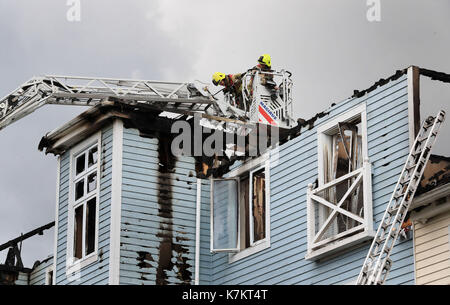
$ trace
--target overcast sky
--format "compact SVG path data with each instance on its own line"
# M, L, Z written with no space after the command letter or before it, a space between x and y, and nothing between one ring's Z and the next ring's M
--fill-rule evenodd
M365 0L222 1L204 0L177 1L123 0L81 0L81 22L69 22L66 17L69 7L64 0L0 0L0 96L4 96L33 76L48 74L129 78L175 81L191 81L198 80L210 83L212 73L219 71L226 73L242 72L255 65L257 58L264 53L271 54L273 69L283 68L293 72L295 117L307 118L352 95L354 89L366 89L376 81L394 74L396 70L413 65L449 73L450 30L450 0L381 0L381 22L368 22L366 15L369 8ZM38 151L37 146L42 136L66 122L81 112L83 108L63 106L46 106L0 132L0 244L53 220L55 214L56 158ZM430 103L423 112L434 112L443 107L449 112L450 85L424 80L422 103ZM37 236L23 243L24 260L27 267L53 253L53 229L43 236ZM441 143L434 152L450 155L449 144ZM447 129L441 139L450 137ZM1 264L6 253L0 253Z

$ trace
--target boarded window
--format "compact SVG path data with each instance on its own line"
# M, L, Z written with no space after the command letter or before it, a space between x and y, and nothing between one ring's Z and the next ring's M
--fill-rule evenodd
M251 217L252 230L253 234L252 241L253 243L257 241L261 240L265 238L266 226L265 218L266 210L266 196L265 181L265 177L264 168L252 173L252 200L250 204L252 213Z

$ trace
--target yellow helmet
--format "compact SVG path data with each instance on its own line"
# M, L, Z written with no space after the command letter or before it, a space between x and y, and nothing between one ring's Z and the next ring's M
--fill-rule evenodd
M217 86L221 80L225 79L226 75L225 74L220 72L215 72L217 73L214 73L212 77L212 81L215 86Z
M261 64L263 64L269 67L270 69L271 65L271 58L269 54L264 54L259 57L258 62Z

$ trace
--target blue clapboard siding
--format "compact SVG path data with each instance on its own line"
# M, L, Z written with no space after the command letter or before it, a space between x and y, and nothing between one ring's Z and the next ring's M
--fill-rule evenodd
M81 269L80 273L79 280L69 281L66 275L66 261L68 214L69 173L70 161L70 151L65 152L61 157L60 171L59 202L57 236L56 283L59 285L76 284L107 284L109 275L109 266L110 212L111 190L112 141L112 124L101 131L101 143L100 186L99 205L98 252L99 256L97 261Z
M318 177L317 157L317 126L328 121L362 103L367 103L368 148L369 158L372 165L372 187L374 222L374 231L378 226L409 151L407 84L407 79L405 75L398 79L392 81L360 98L350 98L328 109L329 115L317 120L314 127L309 130L303 129L301 135L280 146L279 160L271 165L270 187L271 223L271 247L230 264L226 253L211 254L205 250L202 254L201 261L211 261L210 279L204 283L219 284L343 284L352 282L356 279L369 248L368 244L360 246L329 259L318 262L309 261L304 259L307 250L306 195L307 185L314 182ZM399 241L392 255L394 264L386 284L414 284L412 240ZM209 217L201 228L209 227ZM201 240L208 241L210 236L203 235ZM210 233L205 229L202 233Z
M209 180L202 180L201 199L201 215L200 252L200 276L199 285L208 285L212 284L211 273L212 275L212 258L213 256L210 251L210 185Z
M24 286L29 285L29 273L19 272L17 280L14 283L14 285L19 285Z
M163 278L169 284L193 283L195 266L195 243L196 189L195 160L191 157L177 157L174 173L159 173L158 139L141 137L136 129L124 129L123 140L122 189L121 215L120 252L120 284L157 284L157 278ZM204 224L209 211L202 211ZM161 193L170 199L161 199ZM167 263L170 261L173 265L168 268Z
M29 285L46 285L46 274L47 268L53 265L53 257L50 257L40 263L39 265L35 266L29 276Z

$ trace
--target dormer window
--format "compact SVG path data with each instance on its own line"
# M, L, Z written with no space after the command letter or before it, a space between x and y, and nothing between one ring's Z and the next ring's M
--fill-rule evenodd
M96 260L97 247L98 241L98 230L99 168L100 135L97 134L79 144L71 150L69 200L69 222L67 263L69 270L74 268L80 264L84 266Z

